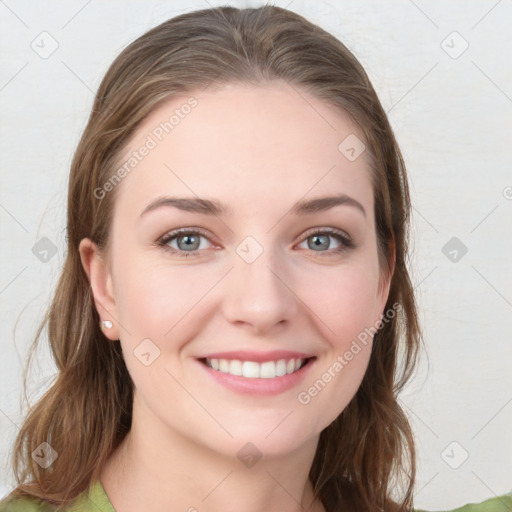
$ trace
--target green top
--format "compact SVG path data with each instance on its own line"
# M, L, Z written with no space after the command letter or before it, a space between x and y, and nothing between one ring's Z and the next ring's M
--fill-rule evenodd
M100 481L98 479L88 491L83 492L66 508L66 512L116 512L109 499ZM37 499L28 497L20 497L13 499L5 499L0 502L0 512L52 512L57 509L57 505L52 505Z
M82 493L66 508L66 512L116 512L109 499L99 479L93 484L89 490ZM7 500L6 498L0 502L0 512L53 512L57 507L33 498L25 497ZM490 499L478 504L469 504L451 511L441 511L444 512L512 512L512 491L511 493ZM415 508L412 512L427 512Z

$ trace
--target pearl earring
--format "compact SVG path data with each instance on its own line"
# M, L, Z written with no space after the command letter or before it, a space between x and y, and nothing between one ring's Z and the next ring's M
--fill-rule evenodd
M111 321L109 320L103 320L105 321L101 321L101 327L104 328L111 329L113 325Z

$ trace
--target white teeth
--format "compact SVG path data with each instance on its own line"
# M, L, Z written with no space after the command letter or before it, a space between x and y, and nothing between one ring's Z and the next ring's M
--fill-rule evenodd
M215 370L237 376L242 376L246 378L273 378L282 376L293 373L303 366L305 359L296 358L287 360L283 359L261 363L251 361L247 361L207 358L206 361L207 366Z
M242 362L238 360L231 360L229 367L229 373L233 375L240 376L242 375Z
M258 378L260 369L258 363L249 361L245 361L242 366L242 375L247 378Z
M276 366L276 375L278 376L282 376L286 374L286 360L278 360Z
M274 378L276 375L275 366L275 362L273 361L269 361L263 363L259 365L260 378Z

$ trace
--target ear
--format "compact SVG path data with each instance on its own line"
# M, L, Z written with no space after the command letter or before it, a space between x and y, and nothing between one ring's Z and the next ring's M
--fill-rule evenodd
M102 329L105 336L112 340L119 340L119 324L116 320L118 316L117 311L111 273L108 267L108 263L95 243L88 238L83 238L79 245L79 251L82 264L89 280L96 308L101 320L110 320L112 323L112 327L108 329Z
M394 241L391 241L390 245L389 262L388 267L382 271L380 275L377 295L376 300L376 309L375 313L377 316L375 321L380 323L381 319L381 315L385 313L384 309L388 300L391 282L395 270L396 254Z

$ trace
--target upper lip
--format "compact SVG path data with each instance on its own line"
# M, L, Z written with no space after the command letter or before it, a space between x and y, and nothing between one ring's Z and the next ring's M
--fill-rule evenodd
M240 351L217 352L208 354L198 357L198 359L220 359L235 360L259 362L275 361L283 359L287 360L294 359L306 359L314 357L312 354L292 351L280 350L264 352L250 351L246 351L238 350Z

